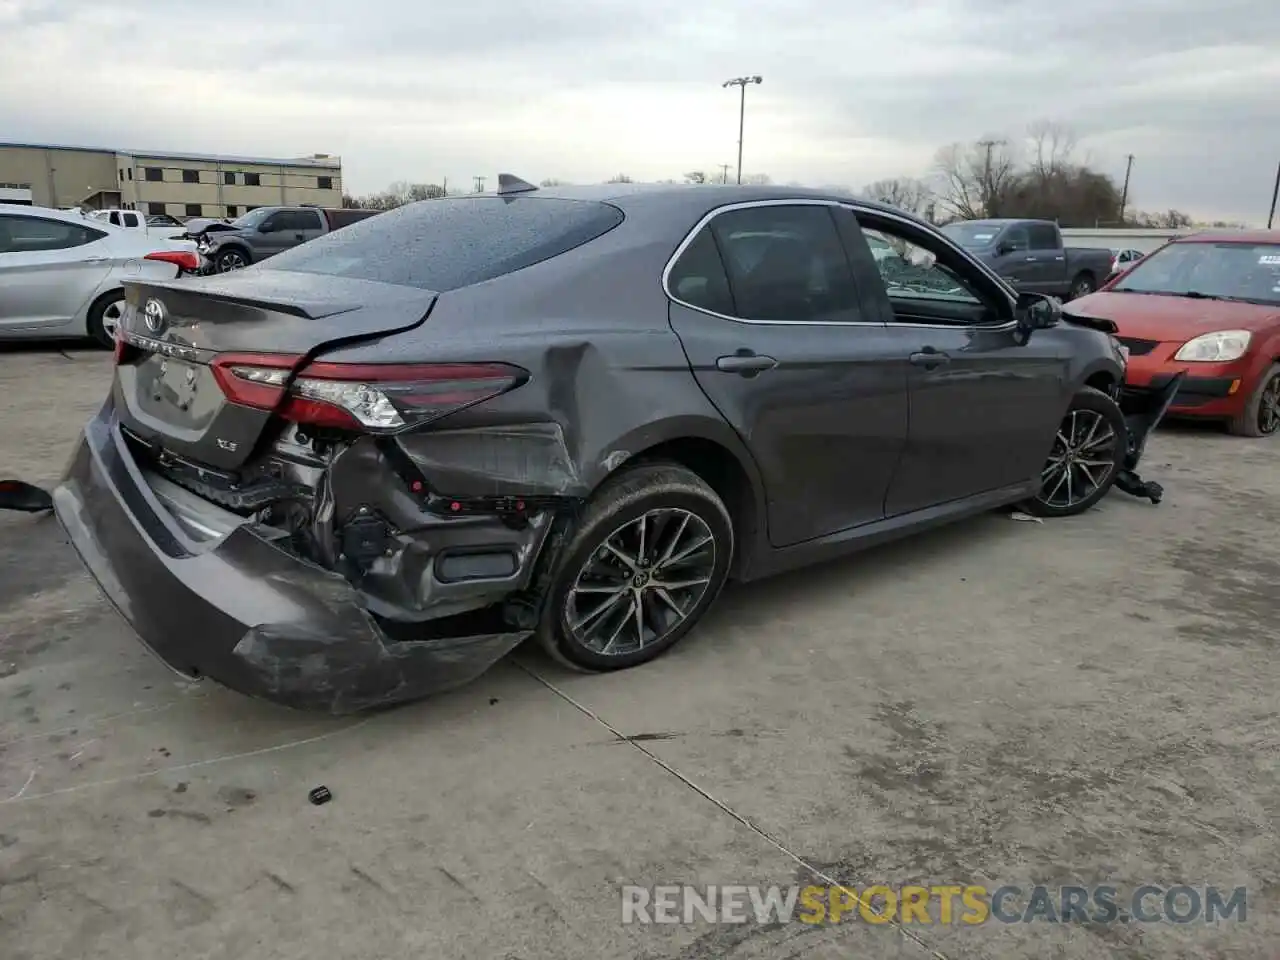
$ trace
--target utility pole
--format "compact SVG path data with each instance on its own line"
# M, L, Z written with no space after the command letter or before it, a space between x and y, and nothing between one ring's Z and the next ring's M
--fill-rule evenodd
M992 153L995 146L1002 146L1007 142L1003 140L985 139L978 141L978 146L984 148L985 152L982 186L983 214L988 217L998 215L998 211L992 210L995 191L992 181Z
M446 175L442 180L442 196L448 196L448 179Z
M1131 171L1134 159L1134 154L1128 154L1126 158L1127 162L1120 203L1119 218L1121 227L1123 227L1125 220L1125 212L1129 187Z
M1272 229L1277 203L1277 198L1280 197L1280 164L1278 164L1275 185L1273 188L1273 195L1267 225L1268 230Z
M721 184L727 184L727 171L730 165L728 164L720 164L722 171Z
M474 192L479 193L483 192L486 176L474 176Z
M762 84L762 77L758 75L740 77L728 80L722 84L723 89L735 86L740 87L740 117L738 147L737 182L740 186L742 179L742 164L745 109L745 89L748 84Z

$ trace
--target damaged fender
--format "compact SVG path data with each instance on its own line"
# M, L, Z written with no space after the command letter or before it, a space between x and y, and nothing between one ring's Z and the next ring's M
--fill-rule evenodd
M1153 481L1143 481L1137 471L1137 466L1143 455L1148 438L1167 413L1186 375L1184 371L1177 374L1160 390L1147 393L1120 390L1119 405L1128 429L1126 454L1123 466L1114 484L1117 488L1131 495L1148 499L1155 505L1163 498L1163 486Z

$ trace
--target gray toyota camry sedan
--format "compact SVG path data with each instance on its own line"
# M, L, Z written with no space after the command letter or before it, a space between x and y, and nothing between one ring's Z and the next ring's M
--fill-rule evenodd
M505 174L496 193L419 202L376 216L230 275L128 284L110 396L87 426L54 498L58 518L103 591L148 647L178 672L293 706L347 713L466 683L531 635L564 663L590 672L629 667L659 656L694 628L729 578L755 579L1011 503L1046 517L1079 513L1103 498L1125 466L1127 425L1116 402L1125 356L1107 330L1064 316L1055 300L1013 293L1000 278L925 222L891 208L837 194L776 187L606 185L541 189Z

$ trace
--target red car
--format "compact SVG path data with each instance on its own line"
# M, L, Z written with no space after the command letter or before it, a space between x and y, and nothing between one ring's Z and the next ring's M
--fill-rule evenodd
M1112 320L1119 328L1117 337L1129 352L1125 387L1133 392L1156 389L1181 370L1188 373L1169 411L1169 415L1224 420L1234 434L1257 437L1280 432L1280 231L1196 234L1172 241L1108 282L1100 291L1071 302L1071 312Z

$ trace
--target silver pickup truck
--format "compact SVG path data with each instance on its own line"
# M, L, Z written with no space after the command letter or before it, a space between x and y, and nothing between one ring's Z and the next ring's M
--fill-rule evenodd
M1067 300L1087 295L1097 290L1112 273L1114 254L1109 248L1065 248L1058 225L1051 221L1028 219L988 219L961 221L944 226L942 232L991 266L1018 291L1052 295Z

